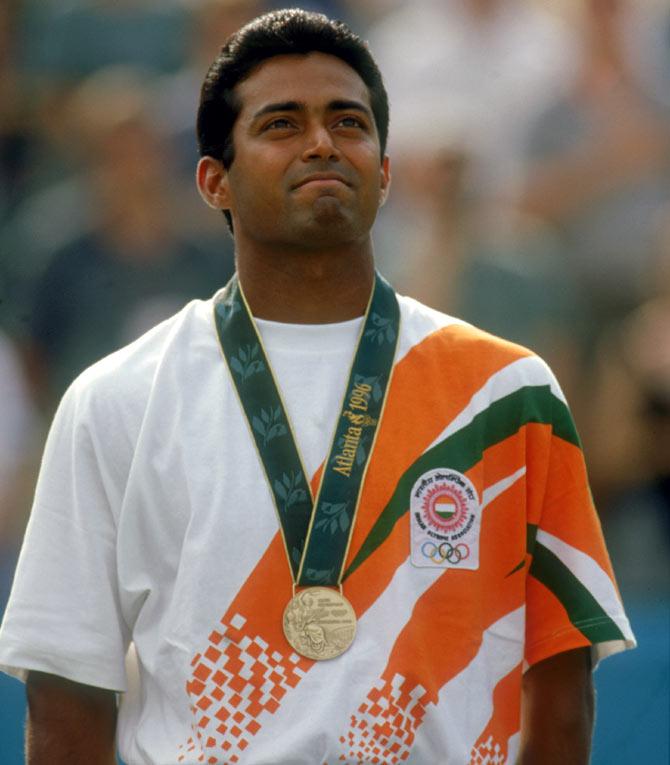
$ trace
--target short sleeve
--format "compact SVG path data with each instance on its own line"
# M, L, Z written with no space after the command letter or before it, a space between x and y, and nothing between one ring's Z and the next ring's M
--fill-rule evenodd
M124 659L130 637L121 614L116 571L116 521L110 497L118 496L118 477L113 468L114 460L105 432L115 426L99 415L95 418L87 389L77 381L66 393L55 416L46 444L34 501L9 600L0 632L0 669L24 680L28 670L48 672L85 684L121 691L125 690Z
M590 491L581 444L570 413L559 387L552 376L552 419L549 430L534 435L543 443L528 443L527 448L532 457L528 462L533 468L527 479L535 483L536 501L529 510L528 545L531 556L526 595L526 664L530 665L557 653L579 647L592 646L594 665L602 658L635 645L635 640L623 607Z

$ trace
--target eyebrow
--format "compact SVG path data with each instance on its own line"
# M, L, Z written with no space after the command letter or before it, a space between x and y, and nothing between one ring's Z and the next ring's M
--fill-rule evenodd
M264 115L279 112L288 112L305 111L306 104L295 101L285 101L283 102L275 102L267 104L257 111L253 116L254 120ZM372 115L371 110L361 102L356 100L338 99L328 103L327 108L328 111L335 111L354 110L362 112L372 120Z

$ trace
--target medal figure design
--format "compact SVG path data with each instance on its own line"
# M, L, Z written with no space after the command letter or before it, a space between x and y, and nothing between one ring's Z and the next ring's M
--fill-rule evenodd
M353 642L356 631L356 617L352 607L340 592L334 589L322 587L310 587L296 594L289 602L284 612L283 621L283 629L288 642L298 653L311 659L320 660L335 658L348 649Z

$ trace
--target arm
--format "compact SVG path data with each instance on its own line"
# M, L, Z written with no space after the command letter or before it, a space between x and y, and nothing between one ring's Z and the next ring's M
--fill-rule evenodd
M537 663L526 672L523 679L522 696L521 748L517 765L588 765L594 715L594 695L591 674L590 648L582 648L558 654Z
M29 672L26 684L28 707L26 731L26 765L116 765L115 735L117 710L116 692L80 684L57 676L38 672Z

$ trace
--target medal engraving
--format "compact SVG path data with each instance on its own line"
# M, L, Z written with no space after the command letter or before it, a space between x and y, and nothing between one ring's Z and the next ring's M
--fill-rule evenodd
M310 587L296 594L289 602L284 612L283 625L285 635L289 643L295 651L309 659L324 660L335 658L348 649L354 640L356 629L356 615L350 603L341 593L334 589L323 587Z

